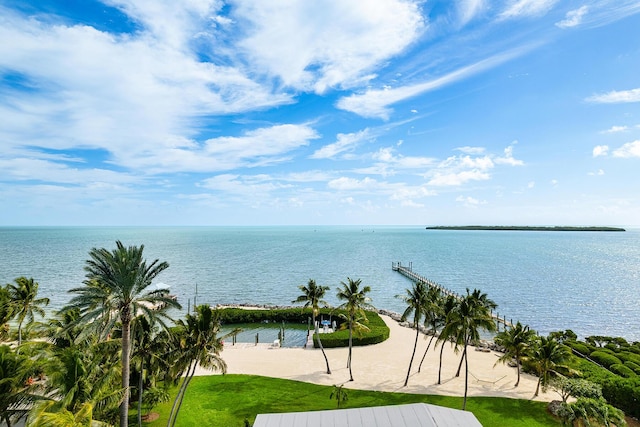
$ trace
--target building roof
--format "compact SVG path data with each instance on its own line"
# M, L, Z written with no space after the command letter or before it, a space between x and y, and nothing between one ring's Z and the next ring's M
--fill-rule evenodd
M272 414L258 414L253 427L483 427L471 412L453 409L422 403L349 409L342 409L308 412L299 412Z

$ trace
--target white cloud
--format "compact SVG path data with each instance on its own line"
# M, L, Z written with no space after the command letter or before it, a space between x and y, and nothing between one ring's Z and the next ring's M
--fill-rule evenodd
M389 106L396 103L453 83L499 65L522 54L531 47L524 47L506 52L458 69L441 77L417 84L395 88L373 89L361 94L355 94L342 98L337 102L336 107L369 118L379 118L387 121L392 111Z
M625 103L640 102L640 88L630 89L632 90L618 91L611 91L607 93L598 95L594 95L586 99L586 101L596 103Z
M528 190L529 189L533 189L535 187L535 183L534 181L530 181L527 185Z
M487 204L487 202L486 201L482 201L473 197L469 196L465 197L466 196L459 196L456 198L456 202L462 203L465 207L472 208L476 208L481 205Z
M533 17L546 14L557 2L559 0L508 0L505 10L498 16L503 19L507 19L523 17Z
M583 17L587 14L589 7L585 5L577 9L569 11L566 15L564 20L557 22L555 25L560 28L569 28L577 26L581 24Z
M623 132L628 130L630 128L627 126L615 126L615 125L610 128L606 130L601 132L602 133L607 134Z
M607 145L600 145L593 148L592 155L594 157L606 156L608 154L609 148Z
M624 144L623 146L613 151L612 155L615 157L626 158L640 158L640 139L632 142Z
M460 23L461 27L465 25L472 20L481 12L485 5L485 0L461 0L457 4Z
M462 147L455 148L457 149L455 150L460 151L466 154L468 154L477 155L482 154L487 150L483 147L477 147L466 146Z
M504 148L504 157L498 157L494 160L496 164L505 164L513 166L520 166L524 165L524 161L513 158L513 145Z
M337 141L334 143L326 145L314 152L310 157L313 159L327 159L334 158L339 154L350 151L352 151L363 141L370 139L371 137L370 133L368 129L365 129L356 133L351 133L347 134L339 133L337 136Z
M601 176L605 175L605 173L603 169L600 169L596 172L589 172L588 175L591 176Z
M454 172L446 173L436 172L432 178L428 181L428 185L437 186L459 186L471 181L481 181L490 179L490 174L486 172L478 170L472 170L470 171Z
M369 74L372 67L401 52L419 36L424 24L418 2L409 0L372 0L365 2L358 0L329 0L321 2L311 2L304 0L247 0L234 2L233 17L244 25L247 37L238 44L255 68L281 79L285 86L322 93L329 87L347 87L370 80L373 76Z
M356 179L347 177L341 177L336 179L329 181L328 185L331 189L340 191L363 190L371 190L376 188L380 185L377 180L366 177L361 180Z

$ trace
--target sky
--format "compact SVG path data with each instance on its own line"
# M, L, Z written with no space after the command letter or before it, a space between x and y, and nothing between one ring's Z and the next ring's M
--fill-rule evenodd
M47 225L584 225L640 226L640 1L620 0L228 0L0 0L0 226Z

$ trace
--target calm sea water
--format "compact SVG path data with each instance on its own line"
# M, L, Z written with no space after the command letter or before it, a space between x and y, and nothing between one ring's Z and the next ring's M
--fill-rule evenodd
M310 278L330 287L326 300L337 305L336 288L349 277L371 287L372 302L376 307L401 312L404 306L396 296L412 285L410 281L391 269L392 262L412 263L413 270L459 293L464 293L466 288L479 288L499 305L498 312L510 319L519 320L542 333L570 328L581 336L596 335L622 336L630 340L640 340L640 230L621 233L574 232L460 231L428 231L421 227L204 227L121 228L52 227L48 228L0 228L0 282L9 283L19 276L33 277L40 285L40 294L51 298L51 308L61 308L69 299L68 289L82 285L85 261L92 247L115 248L115 241L120 240L126 245L145 245L146 260L161 259L171 265L157 280L169 285L186 309L197 294L197 303L252 303L287 305L299 295L297 286L306 284Z

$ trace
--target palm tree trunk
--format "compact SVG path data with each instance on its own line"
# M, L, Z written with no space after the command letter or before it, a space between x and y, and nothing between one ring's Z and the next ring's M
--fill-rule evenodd
M517 355L516 357L516 361L517 377L517 381L515 385L515 387L518 387L520 380L520 359Z
M122 387L124 391L124 395L123 400L120 406L120 427L128 427L128 409L130 392L129 387L130 365L130 321L123 309L123 313L121 317L122 321Z
M438 379L438 383L436 384L441 384L441 369L442 365L443 353L445 342L446 341L442 341L442 344L440 352L439 363Z
M467 343L465 339L465 345L463 353L455 376L458 377L459 377L462 365L463 360L467 359L466 358L467 350Z
M541 385L542 376L540 376L538 381L537 384L536 390L534 394L534 397L537 397L539 393L540 383Z
M419 337L419 329L417 323L416 324L416 334L413 351L412 354L410 361L409 366L404 385L405 387L407 386L411 370L413 360L416 352L418 339Z
M351 365L352 353L352 326L350 323L349 336L349 348L348 361L348 365L350 377L350 381L354 381L353 378Z
M142 395L143 381L144 359L145 358L141 357L140 366L139 380L138 385L138 416L137 414L138 422L138 427L142 427Z
M193 369L188 375L185 379L184 385L182 389L182 393L181 393L179 402L175 412L171 426L172 427L174 427L177 420L177 417L182 405L184 396L186 394L186 390L192 379L194 375L197 364L194 364Z
M468 357L465 356L465 385L464 394L463 405L462 410L466 410L466 406L468 389L468 376L469 372L468 367ZM467 344L465 339L465 346L464 353L466 356L467 348Z
M428 351L432 342L435 337L435 330L434 333L431 337L429 341L428 345L424 353L420 363L419 365L418 372L419 374L421 371L421 367L426 357Z
M171 427L173 418L177 416L177 407L182 394L184 393L183 389L186 389L187 381L188 376L189 376L193 366L195 371L195 361L191 361L187 369L186 374L181 385L180 386L173 403L169 416L167 423L167 427Z
M319 328L320 327L316 326L316 330L318 342L320 348L322 352L323 356L325 360L327 370L327 374L331 374L331 372L327 356L324 350L321 339L320 338L319 332Z

